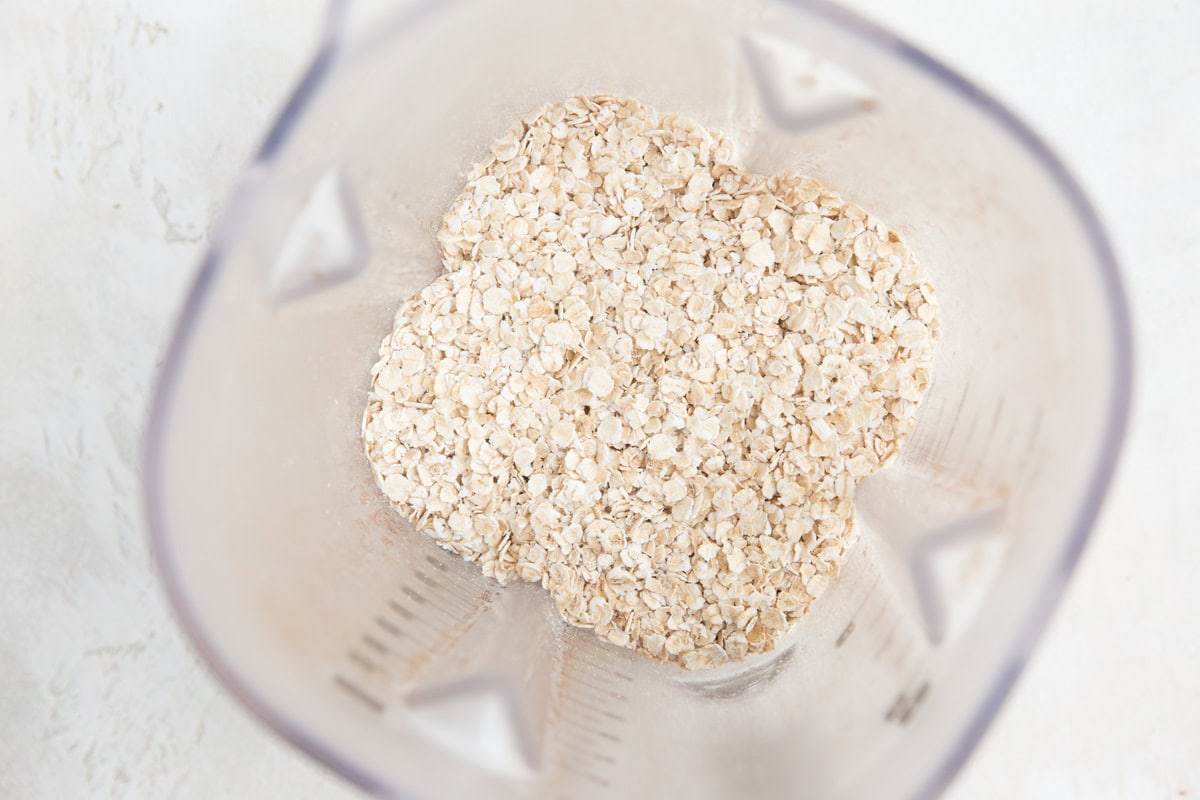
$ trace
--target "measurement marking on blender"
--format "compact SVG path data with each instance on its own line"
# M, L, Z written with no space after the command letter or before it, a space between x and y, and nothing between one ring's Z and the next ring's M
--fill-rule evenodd
M604 778L596 775L585 769L582 769L572 764L560 761L558 766L566 771L571 772L604 788L611 787L611 782Z
M601 665L589 662L572 661L572 665L581 671L592 675L603 680L605 676L615 677L631 683L634 679L626 674L602 667Z
M615 761L615 759L600 752L603 748L607 748L619 743L619 739L605 740L592 736L582 735L582 731L560 729L557 735L560 757L573 754L579 756L586 756L596 761ZM597 754L604 757L596 758Z
M614 765L618 762L614 757L591 750L579 749L575 750L565 751L562 755L562 759L573 757L583 759L590 759L605 764ZM564 763L561 759L559 763Z
M388 600L389 607L405 620L412 622L419 622L429 627L435 631L440 631L442 627L428 620L397 601L393 600ZM409 633L410 637L413 634Z
M917 690L911 702L899 720L902 724L907 723L926 697L930 689L930 683L924 682Z
M435 591L440 590L450 597L462 603L466 606L471 607L485 598L483 594L473 594L447 583L439 582L421 570L414 570L415 575L419 581Z
M632 677L619 669L605 663L611 657L601 649L581 643L566 650L556 682L557 713L554 727L556 731L554 763L565 779L573 783L577 778L607 790L611 784L603 775L613 774L620 753L613 750L623 742L618 732L627 724L627 718L613 709L622 709L621 704L629 702L627 695L609 688L618 680L632 682ZM592 793L581 785L576 796L586 796Z
M577 729L600 737L615 743L620 741L619 737L601 729L589 727L579 720L571 717L562 717L563 724L569 725Z
M445 615L456 619L465 613L470 609L464 608L457 611L451 608L446 607L427 596L409 586L402 587L403 594L416 603L430 608L439 611Z
M626 718L616 713L587 702L573 695L565 693L561 697L575 705L596 713L600 714L614 721L621 723L627 722Z
M601 740L614 744L618 744L623 740L617 735L599 728L590 728L569 716L559 716L558 734L561 741L577 748L576 752L586 752L591 753L600 752L595 749L607 747Z
M422 605L453 619L457 619L471 612L477 604L463 601L459 601L454 597L443 598L446 602L437 602L427 597Z
M427 598L419 592L408 586L404 586L401 590L404 595L418 604L424 604L427 602Z
M347 654L350 661L370 673L381 671L381 667L373 662L365 656L358 652L350 649Z
M334 680L335 684L376 713L382 713L385 708L384 704L347 679L340 675L336 675Z
M418 618L415 614L406 607L394 600L388 600L388 606L403 618L410 621L417 620Z
M442 572L449 572L450 568L448 564L443 560L431 555L427 555L424 560L432 566Z
M633 682L632 676L595 662L584 662L574 661L577 665L600 671L628 682Z
M423 624L428 629L427 634L432 633L432 637L425 635L420 635L411 628L403 630L404 637L419 646L428 646L444 629L445 627L416 614L398 602L389 600L388 604L391 609L408 622Z
M905 692L900 693L892 703L885 715L885 721L894 722L903 725L908 723L928 695L931 688L930 682L924 681L910 696Z
M572 678L575 683L588 688L595 692L608 696L620 701L625 702L629 699L627 696L611 690L580 679L577 676Z
M581 706L577 704L571 709L561 708L562 713L557 715L558 721L556 728L564 741L573 742L575 746L593 750L598 747L607 747L600 740L616 744L621 741L620 736L605 727L613 722L624 725L624 720L617 721L609 717L602 719L595 713L595 709L583 706L584 713L580 715Z
M586 706L576 702L570 712L589 722L596 725L600 725L607 724L611 722L620 724L624 724L625 720L618 715L604 714L599 710L594 707Z
M400 632L396 634L387 633L392 637L394 646L393 656L402 660L407 663L417 656L417 653L411 652L415 649L419 651L424 648L424 643L412 636L410 632L402 631L392 626L392 628Z
M596 769L602 771L610 770L617 762L616 758L589 750L578 749L576 750L565 750L560 753L557 762L560 766L571 765L583 770Z
M387 655L391 653L390 649L380 641L368 633L364 633L362 636L362 641L371 649L382 655Z
M414 574L418 580L430 589L452 595L466 602L470 602L478 599L477 596L447 580L438 580L424 571L419 569L414 569Z
M384 617L378 615L375 620L379 627L392 636L399 638L407 638L406 632Z
M617 759L601 753L583 750L576 750L563 753L563 757L558 759L558 764L574 764L585 770L590 766L595 766L594 762L599 762L598 769L606 769L617 764ZM569 760L573 758L579 760Z

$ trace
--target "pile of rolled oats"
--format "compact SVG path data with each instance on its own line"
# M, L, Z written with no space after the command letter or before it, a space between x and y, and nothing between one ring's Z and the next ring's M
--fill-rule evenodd
M446 272L401 306L377 362L362 435L376 478L391 503L442 546L474 562L502 584L518 578L547 587L564 619L622 646L690 668L709 667L769 650L826 588L853 542L855 483L881 468L913 428L916 408L927 386L938 325L932 286L900 238L877 220L809 178L752 176L733 164L732 142L694 122L615 96L574 97L536 111L493 145L446 216L439 236Z

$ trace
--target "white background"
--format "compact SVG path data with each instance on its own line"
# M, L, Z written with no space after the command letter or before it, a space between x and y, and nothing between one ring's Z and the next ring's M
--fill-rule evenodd
M137 475L143 417L158 358L215 214L311 50L320 17L320 0L210 0L206 2L7 2L0 5L0 798L353 798L352 791L269 736L217 688L176 630L148 562ZM1137 324L1138 380L1130 439L1102 520L1042 646L979 750L948 794L950 800L1200 798L1200 539L1193 530L1200 508L1197 307L1200 303L1200 4L1186 0L993 0L853 0L857 9L914 40L999 96L1042 133L1072 167L1109 225L1125 270Z

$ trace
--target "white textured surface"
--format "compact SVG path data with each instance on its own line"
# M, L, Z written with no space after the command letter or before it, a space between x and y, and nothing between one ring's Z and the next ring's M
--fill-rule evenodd
M215 212L301 67L316 35L320 1L83 3L0 4L0 510L0 798L352 798L351 791L271 738L228 699L198 664L175 628L147 560L137 474L142 420L157 359ZM1061 152L1110 224L1131 292L1138 330L1139 380L1132 430L1113 494L1060 612L1008 705L947 798L954 800L1170 798L1200 795L1200 551L1195 455L1200 448L1196 361L1200 338L1192 309L1200 295L1200 47L1200 5L1176 0L965 3L942 0L854 0L852 5L925 46L1006 100Z

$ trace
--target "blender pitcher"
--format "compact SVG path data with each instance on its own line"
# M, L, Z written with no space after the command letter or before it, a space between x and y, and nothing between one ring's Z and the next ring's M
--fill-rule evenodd
M169 353L151 420L146 475L154 551L179 617L205 659L237 696L280 735L358 785L385 798L778 798L813 800L932 798L944 787L987 726L1028 656L1080 552L1113 469L1126 418L1130 377L1129 322L1112 255L1094 213L1053 155L1004 108L911 46L831 4L798 0L476 0L334 4L322 45L219 223ZM398 304L439 274L436 229L469 168L513 122L544 103L596 91L629 96L731 135L744 167L760 173L808 173L904 234L939 290L942 336L916 430L894 462L860 486L857 501L861 537L838 579L774 652L715 669L688 673L615 647L561 622L540 586L499 586L422 535L392 510L374 483L358 436L372 364Z

